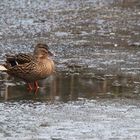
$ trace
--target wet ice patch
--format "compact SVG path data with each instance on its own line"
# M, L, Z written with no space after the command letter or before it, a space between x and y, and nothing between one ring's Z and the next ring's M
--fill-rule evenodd
M24 26L28 25L33 24L34 20L32 19L22 19L18 20L19 25L20 24L23 24Z
M39 138L50 139L54 138L63 139L82 139L80 140L89 139L107 139L116 138L131 139L136 137L140 137L139 130L140 132L139 117L140 117L139 112L140 114L139 106L140 106L139 102L130 100L86 100L81 98L79 101L66 103L52 104L48 105L44 103L31 103L25 102L10 103L0 104L1 108L1 112L0 114L2 127L1 125L1 138L7 137L12 138Z
M67 36L71 34L67 32L55 32L55 35L59 37Z

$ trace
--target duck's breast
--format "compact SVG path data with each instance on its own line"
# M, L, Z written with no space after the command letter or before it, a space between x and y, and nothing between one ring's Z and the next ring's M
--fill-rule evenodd
M36 68L37 75L41 78L45 78L50 75L54 72L54 62L52 60L48 59L47 60L40 62L39 63L37 66L37 70Z

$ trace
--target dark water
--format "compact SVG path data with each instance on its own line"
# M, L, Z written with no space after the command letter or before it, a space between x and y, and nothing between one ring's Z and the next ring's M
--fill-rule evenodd
M23 52L28 53L33 51L33 46L39 42L45 42L49 45L51 50L57 55L53 58L56 64L56 69L57 73L49 78L39 82L40 87L38 92L28 92L26 88L26 84L10 77L6 74L0 72L0 139L13 140L25 139L38 140L65 140L69 139L76 140L104 140L108 139L112 140L119 139L140 139L140 102L139 104L140 96L140 0L134 0L70 0L72 1L64 0L60 1L56 0L20 0L15 0L11 1L5 0L1 0L0 5L0 60L3 64L5 57L3 56L7 53L14 53Z
M13 80L5 80L7 79L1 81L1 98L0 96L1 101L12 101L29 100L45 102L49 101L52 102L58 101L62 102L75 101L79 99L79 98L98 99L106 98L109 99L127 98L130 99L139 99L140 97L140 81L135 77L126 77L111 75L98 75L91 73L86 73L84 72L83 74L75 73L71 74L67 72L63 73L65 72L54 75L47 79L39 82L40 87L36 92L35 90L29 91L27 89L27 85L24 83L19 81Z

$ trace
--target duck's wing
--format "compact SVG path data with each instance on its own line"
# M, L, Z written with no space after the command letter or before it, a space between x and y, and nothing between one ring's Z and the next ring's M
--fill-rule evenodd
M34 60L33 56L28 54L20 53L16 55L6 55L6 65L8 65L12 67L17 65L21 65L27 63L29 63Z
M33 55L26 54L20 53L16 55L6 55L6 64L5 62L4 66L7 70L6 72L9 74L14 76L17 77L24 79L27 74L28 72L29 74L32 70L33 69L34 69L36 62L35 64L35 60L33 56Z

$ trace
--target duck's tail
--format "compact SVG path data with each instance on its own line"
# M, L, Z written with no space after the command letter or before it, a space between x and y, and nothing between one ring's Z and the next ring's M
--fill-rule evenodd
M7 71L7 69L2 65L0 65L0 71Z

